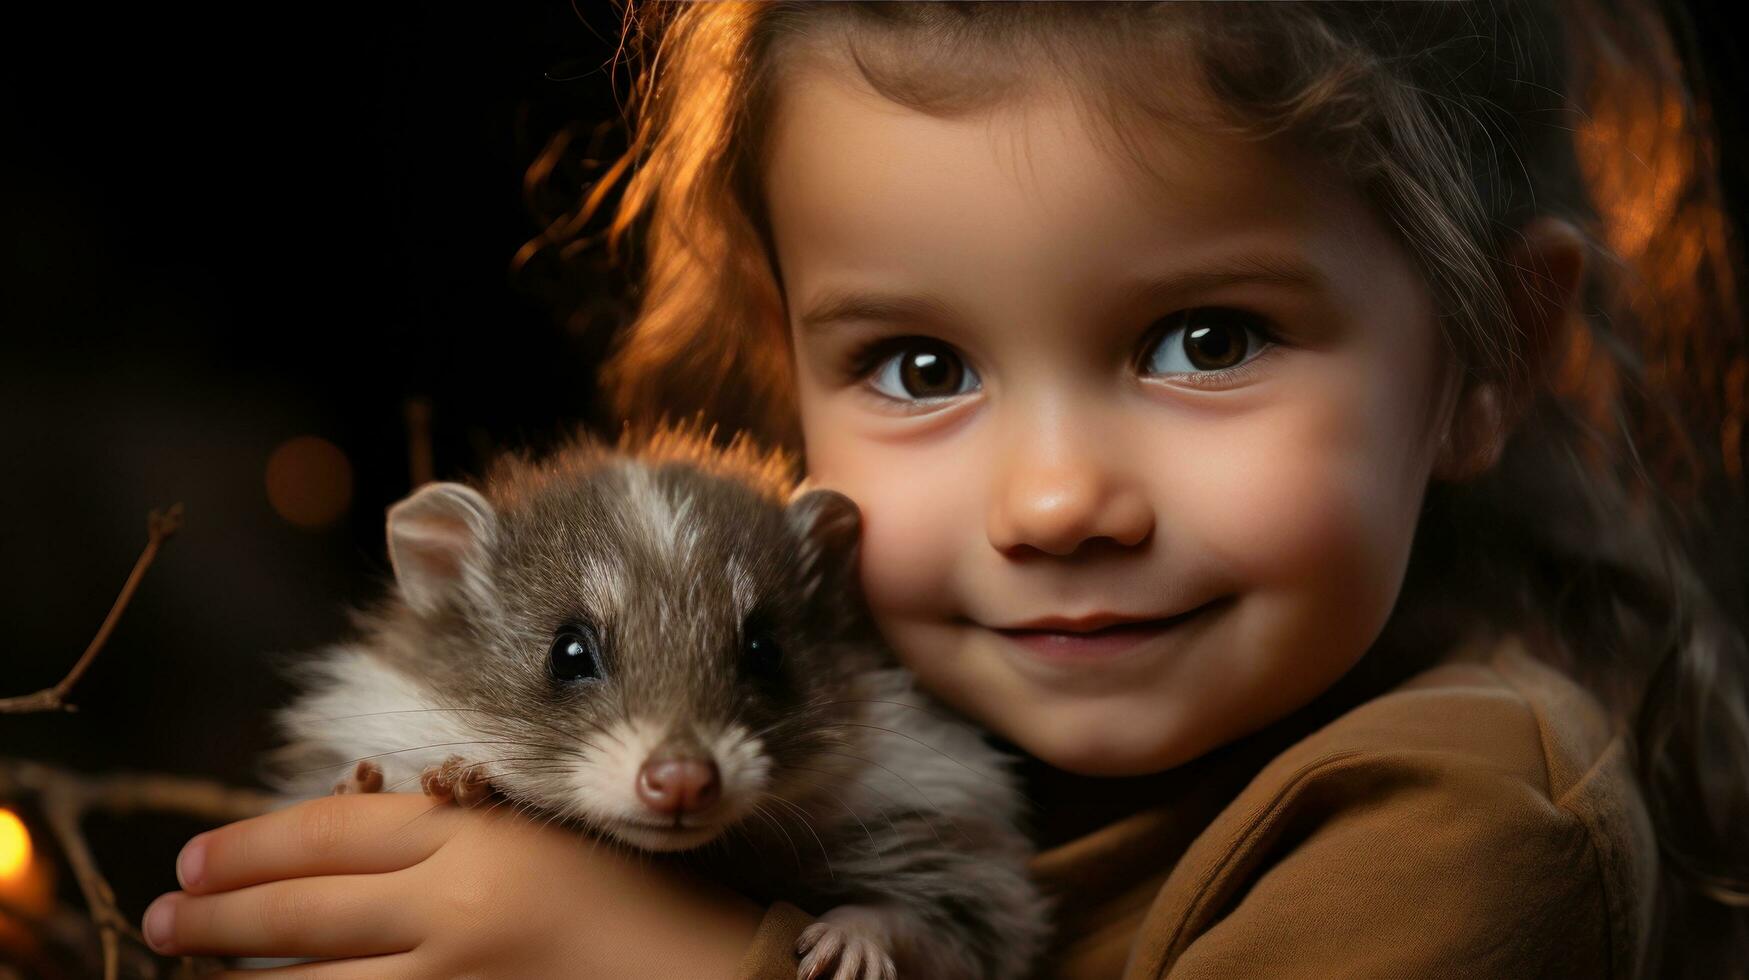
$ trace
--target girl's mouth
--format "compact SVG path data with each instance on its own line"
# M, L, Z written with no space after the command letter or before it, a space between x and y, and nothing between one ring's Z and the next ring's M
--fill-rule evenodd
M1111 657L1169 632L1178 626L1225 601L1223 597L1181 613L1163 618L1115 624L1090 631L1076 631L1041 629L1005 629L991 627L992 631L1022 646L1035 655L1050 661L1070 663Z

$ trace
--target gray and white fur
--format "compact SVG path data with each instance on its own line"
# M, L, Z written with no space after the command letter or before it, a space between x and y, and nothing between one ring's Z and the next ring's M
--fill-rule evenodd
M1028 975L1047 938L1047 906L1025 873L1031 846L1018 828L1021 801L1008 757L911 684L872 624L856 575L860 513L844 495L795 483L791 458L736 440L723 449L695 429L665 428L615 447L580 439L540 462L506 456L479 491L457 483L429 483L389 510L388 535L397 588L385 602L357 619L362 634L294 667L304 693L277 717L288 744L270 756L266 774L290 802L353 787L374 764L389 791L461 772L509 802L645 851L683 853L684 862L757 899L790 901L820 917L799 944L800 977L1017 978Z

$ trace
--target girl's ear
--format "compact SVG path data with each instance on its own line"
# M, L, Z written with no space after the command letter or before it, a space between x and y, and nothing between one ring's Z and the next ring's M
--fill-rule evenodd
M1477 476L1491 468L1498 459L1508 435L1497 384L1483 382L1475 384L1462 392L1441 439L1432 475L1437 479L1458 482Z
M1587 244L1583 235L1570 221L1544 214L1531 220L1521 230L1521 239L1508 250L1508 260L1517 273L1506 281L1510 308L1518 329L1525 333L1524 354L1533 371L1534 383L1544 385L1573 314L1577 312L1586 262Z
M456 482L428 483L389 509L387 522L388 554L403 598L419 614L432 616L452 601L472 605L490 601L489 547L496 532L496 515L490 504L477 491Z
M1529 382L1538 388L1547 383L1563 337L1578 306L1585 265L1586 243L1579 229L1566 220L1544 214L1528 222L1521 231L1521 239L1508 252L1508 260L1516 271L1506 282L1509 306L1516 328L1524 333L1523 354L1529 365ZM1462 392L1442 438L1433 476L1454 482L1472 478L1489 470L1497 462L1516 419L1505 418L1504 398L1497 383L1485 382L1471 385Z

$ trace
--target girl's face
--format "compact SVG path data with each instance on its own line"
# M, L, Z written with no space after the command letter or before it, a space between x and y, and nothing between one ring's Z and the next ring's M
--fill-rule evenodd
M863 510L862 581L881 630L928 690L1046 762L1085 775L1131 775L1168 769L1288 714L1348 671L1381 631L1399 591L1446 409L1434 312L1424 281L1357 193L1304 160L1236 139L1163 133L1150 144L1155 180L1099 150L1070 102L1045 96L983 116L943 120L902 108L846 81L855 72L807 69L787 84L765 183L796 361L805 449L812 482L847 493ZM1111 643L1048 632L1029 637L1003 629L1047 617L1163 619L1194 611L1188 618Z

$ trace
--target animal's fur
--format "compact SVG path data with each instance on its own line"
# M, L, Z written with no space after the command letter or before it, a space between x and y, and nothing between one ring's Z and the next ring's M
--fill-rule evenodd
M324 651L297 668L305 694L278 716L289 743L270 760L270 776L290 800L326 794L364 758L379 763L388 790L413 790L422 774L459 755L510 800L643 849L681 851L703 870L758 898L789 900L825 917L804 939L804 969L837 959L841 977L883 975L880 956L851 972L857 943L874 943L914 977L1024 977L1045 939L1045 907L1026 876L1018 797L1007 763L974 729L916 691L878 638L856 583L858 515L846 497L797 487L788 460L739 443L724 452L695 431L666 429L615 450L584 440L544 460L509 459L497 468L482 494L456 484L429 485L390 512L397 594L360 619L361 638ZM715 761L722 798L707 810L659 821L633 792L637 773L652 750L677 747ZM546 669L555 630L587 620L602 637L602 678L561 684ZM783 651L775 668L755 677L742 653L756 627Z

